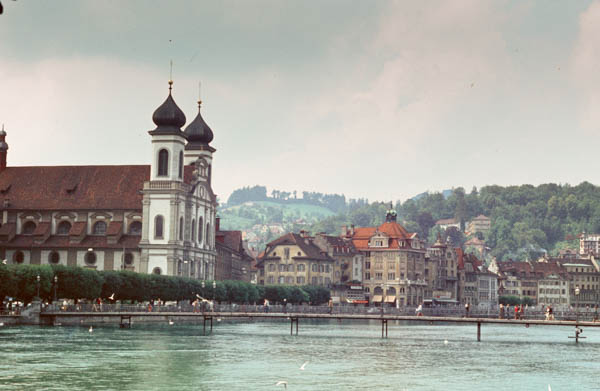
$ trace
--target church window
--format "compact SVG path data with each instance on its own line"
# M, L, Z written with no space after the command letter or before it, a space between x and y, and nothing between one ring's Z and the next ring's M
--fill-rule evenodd
M168 176L168 151L165 149L161 149L158 154L158 176Z
M133 260L134 258L132 253L130 252L126 252L124 256L124 261L125 265L130 266L133 264Z
M212 242L210 239L210 223L207 223L206 228L206 242L209 246Z
M93 227L93 235L105 235L106 233L107 224L103 221L99 221L95 223Z
M199 217L198 226L198 240L199 244L201 244L203 239L203 218L201 217Z
M139 221L133 221L129 226L129 234L132 235L141 235L142 229L142 223Z
M60 256L58 252L54 251L51 251L48 258L49 263L54 264L58 264L60 259Z
M59 235L68 235L71 228L71 223L68 221L62 221L58 224L56 234Z
M195 219L192 219L191 230L191 240L194 241L195 239L195 230L196 224Z
M84 260L87 265L95 265L97 260L96 254L94 252L88 251L85 255Z
M25 235L32 235L34 232L36 228L36 224L32 221L29 221L25 222L22 228L22 234Z
M20 264L24 262L24 254L22 251L18 251L14 253L13 257L13 261L18 264Z
M180 217L179 224L179 240L183 240L184 221L183 217Z
M163 223L164 221L163 216L159 215L158 214L155 218L155 238L163 238Z
M180 151L179 158L179 171L178 175L181 180L183 177L183 164L184 162L183 157L183 153L184 152Z
M155 267L152 272L152 273L157 275L161 275L162 271L161 272L161 268L157 267Z

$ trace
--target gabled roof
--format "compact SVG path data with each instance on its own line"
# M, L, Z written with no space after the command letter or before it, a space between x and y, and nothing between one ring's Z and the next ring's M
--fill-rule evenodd
M297 245L307 256L302 258L308 258L316 260L331 261L335 261L328 254L313 243L312 238L308 237L302 237L301 235L294 233L289 233L278 238L267 244L267 248L264 253L270 252L275 247L282 245ZM296 256L291 258L297 258Z
M400 240L409 241L416 238L415 233L410 233L403 227L395 221L386 221L378 227L362 227L354 229L354 233L351 238L355 247L360 250L366 250L370 249L369 244L369 240L378 233L389 238L388 249L397 249L401 247L398 242Z

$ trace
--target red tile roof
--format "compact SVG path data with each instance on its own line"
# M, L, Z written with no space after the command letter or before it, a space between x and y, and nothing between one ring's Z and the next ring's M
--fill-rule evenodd
M378 227L360 227L354 229L354 235L351 236L354 246L360 250L369 250L369 239L378 232L384 234L390 238L387 248L382 249L400 249L399 240L404 240L409 241L415 237L415 234L409 232L399 224L395 222L385 222Z
M101 166L44 166L8 167L0 172L0 205L4 205L4 200L8 201L11 209L38 210L62 210L85 209L91 210L108 209L142 209L142 195L143 183L150 179L150 165ZM184 166L184 183L190 183L192 179L193 166Z

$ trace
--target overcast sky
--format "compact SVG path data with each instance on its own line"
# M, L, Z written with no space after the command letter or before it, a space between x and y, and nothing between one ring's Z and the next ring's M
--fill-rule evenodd
M169 60L173 59L174 98L191 122L197 112L198 82L202 82L203 117L215 132L214 189L224 201L233 189L259 183L271 189L343 193L348 197L375 200L403 200L423 191L489 185L600 182L599 144L600 104L600 2L580 1L336 1L15 1L3 0L4 14L0 16L0 120L8 133L8 165L149 164L151 156L150 131L152 112L163 102L168 92Z

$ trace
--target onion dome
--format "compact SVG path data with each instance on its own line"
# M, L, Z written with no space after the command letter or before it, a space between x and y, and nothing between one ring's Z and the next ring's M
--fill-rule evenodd
M159 106L152 115L153 121L158 127L149 133L153 134L181 134L181 127L185 124L186 120L185 114L183 112L177 105L173 99L171 93L173 81L169 80L169 95L162 105Z
M198 101L198 113L196 117L186 128L184 132L186 138L188 142L185 148L186 150L195 149L203 149L207 147L214 137L213 133L211 129L206 123L203 118L201 114L201 101Z

